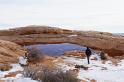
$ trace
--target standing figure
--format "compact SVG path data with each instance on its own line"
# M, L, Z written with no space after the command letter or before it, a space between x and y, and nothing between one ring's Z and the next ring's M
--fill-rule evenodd
M87 56L88 64L90 64L89 57L90 57L92 53L89 47L88 46L85 52L86 56Z

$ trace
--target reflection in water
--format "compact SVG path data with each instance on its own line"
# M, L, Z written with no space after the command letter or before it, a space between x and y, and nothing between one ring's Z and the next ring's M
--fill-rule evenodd
M67 43L64 43L60 44L39 44L26 46L26 48L30 48L35 47L42 51L42 53L49 55L62 55L64 52L69 51L75 50L84 51L86 48L82 46L75 44Z

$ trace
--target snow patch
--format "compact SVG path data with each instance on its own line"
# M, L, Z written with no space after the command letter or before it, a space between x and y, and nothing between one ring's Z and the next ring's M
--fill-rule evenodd
M90 58L92 59L92 57L97 57L98 60L90 60L90 64L87 64L87 60L86 58L84 59L76 58L72 57L68 57L64 56L63 58L65 63L61 63L60 62L59 67L62 67L64 70L75 69L75 65L83 65L89 68L88 69L88 70L81 69L81 68L79 69L78 78L87 81L85 82L90 82L91 79L97 80L95 81L98 82L124 82L124 77L123 79L124 73L124 60L120 60L122 61L119 63L118 62L118 66L113 65L111 61L106 61L104 65L102 62L102 61L98 55L96 55L98 54L94 55ZM90 80L88 80L89 78Z
M18 64L11 64L12 67L13 68L8 71L0 71L0 79L4 77L4 76L10 74L8 73L19 71L23 71L23 68Z
M77 37L79 35L70 35L67 37Z
M19 64L26 65L27 65L27 59L26 59L23 57L19 57Z

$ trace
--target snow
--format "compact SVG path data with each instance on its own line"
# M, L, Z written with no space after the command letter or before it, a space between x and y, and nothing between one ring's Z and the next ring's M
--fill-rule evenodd
M19 57L19 63L23 65L26 65L27 63L27 59L26 59L23 57Z
M19 78L15 77L10 77L8 78L4 78L0 80L5 80L7 82L39 82L34 80L33 80L30 78L18 77Z
M2 78L9 73L19 71L23 71L23 68L18 64L11 64L12 67L13 68L8 71L0 71L0 80Z
M37 82L39 81L31 80L31 78L21 78L23 79L18 79L14 82Z
M22 76L24 75L20 74L17 74L16 77L10 77L4 78L4 76L10 73L18 71L23 71L23 68L18 64L12 64L12 69L8 71L0 71L0 80L5 80L7 82L39 82L31 79L32 78L26 78Z
M90 60L90 64L88 66L87 61L87 59L82 59L70 57L69 58L67 57L66 56L64 60L67 62L69 62L75 65L77 64L78 65L83 65L89 67L89 69L87 70L79 69L78 78L84 80L86 80L88 82L90 81L86 79L88 78L89 79L94 79L98 82L124 82L124 77L123 79L124 73L124 60L121 61L118 66L113 65L111 61L108 61L104 64L103 65L100 59L98 60ZM104 71L103 68L106 68Z
M31 79L32 78L27 78L23 77L23 75L19 73L20 74L18 74L14 77L8 77L4 78L4 76L9 74L10 73L19 71L23 71L23 67L20 66L20 64L26 65L27 63L26 64L27 61L28 60L23 57L19 57L18 60L19 58L19 64L11 64L12 67L13 68L8 71L0 71L0 80L3 80L7 82L39 82Z
M70 35L67 37L77 37L79 35L74 34L76 35Z
M23 71L23 68L18 64L11 64L12 67L13 68L8 71L0 71L0 80L5 80L7 82L37 82L39 81L31 80L31 78L24 78L22 74L17 74L16 77L10 77L4 78L4 76L9 74L10 73L19 71Z
M90 64L87 64L87 60L86 58L84 59L79 58L69 57L64 56L63 59L64 62L57 63L57 66L63 69L64 70L66 70L75 69L75 65L83 65L90 68L87 69L89 70L85 70L80 68L78 74L77 78L78 76L78 78L87 81L85 82L90 82L91 78L92 79L96 80L96 82L124 82L124 77L123 79L124 73L124 60L121 60L118 64L117 66L113 65L111 61L106 61L105 64L103 64L101 59L99 58L97 54L92 56L91 56L90 60ZM0 80L5 80L7 82L39 82L31 79L32 78L27 78L23 77L23 75L19 73L19 74L16 75L16 77L10 77L4 78L4 76L11 72L22 71L23 71L23 68L18 64L12 64L12 68L13 67L11 70L2 72L1 70L0 73ZM98 60L91 60L92 58L96 57L97 57Z

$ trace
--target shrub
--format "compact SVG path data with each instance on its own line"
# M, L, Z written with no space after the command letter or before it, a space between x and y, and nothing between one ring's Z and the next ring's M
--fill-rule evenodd
M35 80L41 80L39 79L40 75L39 73L41 73L43 71L41 70L42 68L41 69L42 65L38 65L37 67L37 64L34 64L30 65L26 67L24 67L24 69L23 73L24 77L29 77Z
M28 57L28 62L31 62L36 63L42 61L44 58L44 56L42 52L40 52L42 51L34 47L33 48L29 48L28 50L27 59Z
M79 80L75 77L76 76L71 73L72 72L67 71L65 72L60 69L46 69L48 68L41 66L43 65L38 65L40 66L35 66L37 67L33 66L27 67L25 68L23 73L24 77L29 77L33 79L34 80L38 80L40 82L79 82Z
M64 72L60 70L54 71L50 71L48 70L43 72L42 81L45 82L78 82L78 79L72 75L69 71Z
M101 50L100 55L101 60L107 60L108 59L106 54L102 51Z

